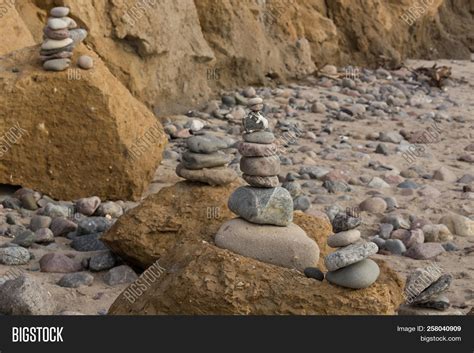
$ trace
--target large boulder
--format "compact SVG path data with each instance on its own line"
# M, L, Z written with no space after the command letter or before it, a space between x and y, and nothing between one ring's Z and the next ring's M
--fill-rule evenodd
M368 288L359 290L348 289L307 278L298 271L268 264L238 255L208 243L199 243L185 242L160 259L160 266L167 270L140 296L132 296L132 287L127 293L127 289L118 297L109 310L110 315L150 315L171 314L202 315L280 315L353 315L358 314L371 315L388 314L393 315L400 304L404 301L403 292L403 282L394 271L387 267L384 262L378 262L382 272L376 282Z
M37 190L58 199L75 199L92 195L110 199L137 199L141 196L151 179L159 163L166 140L161 125L150 111L131 94L110 72L99 57L82 46L75 51L73 62L82 54L93 56L95 63L94 69L86 72L73 67L67 71L51 73L43 70L38 58L39 47L35 46L8 54L0 60L0 136L11 134L9 142L1 141L2 162L0 166L0 183L19 185Z
M185 241L214 243L214 237L223 223L236 217L227 207L227 202L232 192L242 184L240 179L234 183L223 186L211 186L199 183L184 181L162 189L156 194L151 195L137 207L131 210L119 219L109 231L103 235L102 240L117 254L132 264L144 269L152 265L155 261L168 253L175 246L181 246ZM330 252L325 240L333 232L330 223L325 219L307 215L301 212L294 212L294 223L303 229L309 237L317 242L321 252L319 267L324 268L322 258Z

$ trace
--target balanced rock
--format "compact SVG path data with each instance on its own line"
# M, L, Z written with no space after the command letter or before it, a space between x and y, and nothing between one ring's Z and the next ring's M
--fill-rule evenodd
M21 185L39 191L56 199L68 200L95 195L111 200L116 199L134 200L140 198L151 180L160 162L166 139L160 123L153 114L128 91L108 69L97 56L83 47L77 48L77 52L95 57L96 64L94 75L83 75L80 80L69 80L66 71L53 74L43 71L37 64L37 47L29 47L9 54L0 58L0 85L2 93L0 97L0 131L6 131L14 126L17 139L13 153L5 153L0 164L0 183ZM16 115L19 110L23 113L19 123ZM50 139L54 139L55 149L50 148ZM21 76L13 72L13 68L21 70ZM67 107L61 104L50 104L54 102L67 102ZM141 152L144 145L147 153ZM34 169L29 161L35 162Z
M360 239L361 235L360 231L354 229L334 234L329 237L328 238L327 242L329 246L334 248L343 247L347 246L356 242Z
M281 227L266 225L258 225L238 218L229 221L223 224L215 236L215 244L219 247L223 248L244 256L256 259L260 261L288 268L293 268L303 272L305 268L317 266L319 258L319 249L315 241L309 238L303 230L295 224L291 224L286 227Z
M366 288L372 285L376 281L379 276L380 272L379 266L372 259L365 259L363 260L340 269L334 271L330 271L326 274L326 278L329 282L346 288L359 289Z
M266 131L256 131L258 132L247 133L243 134L243 137L244 141L251 143L266 144L272 144L275 140L275 136L272 132Z
M185 140L188 148L191 152L198 153L213 153L228 147L226 142L219 138L212 135L200 135L196 136L193 136Z
M279 174L280 170L280 160L278 156L271 156L267 157L242 157L240 163L240 168L242 172L248 175L257 176L274 176Z
M293 216L293 201L289 192L285 189L280 187L268 189L267 188L245 187L240 187L230 196L228 206L231 211L250 222L261 224L266 224L283 226L287 226L292 222Z
M279 185L279 181L278 176L255 176L243 174L242 177L248 184L255 187L266 188L275 188Z
M223 166L228 164L232 160L229 156L225 154L220 152L216 152L207 154L189 152L184 153L182 157L182 166L187 169L193 170L197 170L205 168L210 168Z
M360 261L378 252L378 248L376 244L372 242L361 242L359 243L355 243L340 249L328 255L325 259L325 265L329 271L334 271L339 269L350 265Z
M213 187L208 185L184 181L171 186L163 188L157 193L149 196L137 207L124 214L109 231L104 234L102 239L111 249L117 255L140 268L145 269L159 259L167 254L177 243L194 242L204 242L212 243L216 233L225 222L235 218L234 214L227 207L229 197L240 184L236 182L228 185ZM317 243L321 252L321 256L326 256L330 250L325 241L331 232L331 225L326 219L305 214L301 212L294 212L293 222L305 231L306 235ZM324 269L323 262L321 258L318 267Z
M183 165L179 164L176 168L176 174L181 177L190 181L195 181L213 186L218 186L230 184L238 178L237 173L232 169L225 167L216 167L208 169L207 168L196 170L187 169Z

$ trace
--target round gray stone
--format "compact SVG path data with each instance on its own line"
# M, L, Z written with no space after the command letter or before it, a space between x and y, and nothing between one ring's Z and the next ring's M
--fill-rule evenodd
M380 273L379 265L370 259L366 259L335 271L331 271L326 274L326 278L330 283L348 288L357 289L361 289L366 288L373 284L377 279Z
M319 248L315 241L314 241L307 236L303 229L292 223L287 227L280 227L265 225L258 225L251 223L239 218L228 221L223 224L215 236L215 242L218 247L224 248L238 254L264 262L288 268L296 269L303 272L306 267L316 267L319 259Z
M259 132L247 133L243 134L243 137L244 141L252 143L266 144L270 144L274 142L275 140L275 136L273 133L266 131L257 131Z

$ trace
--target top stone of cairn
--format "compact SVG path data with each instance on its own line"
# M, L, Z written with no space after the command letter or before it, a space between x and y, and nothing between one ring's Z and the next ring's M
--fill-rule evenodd
M66 7L53 7L55 8L51 9L50 14L52 17L60 18L68 16L69 12L70 14L70 9Z
M246 132L248 133L266 130L268 127L268 120L259 113L263 108L263 100L258 97L248 100L248 106L251 111L243 119L243 124Z

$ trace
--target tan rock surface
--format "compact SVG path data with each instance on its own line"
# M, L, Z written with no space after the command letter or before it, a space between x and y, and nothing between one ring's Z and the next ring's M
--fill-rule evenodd
M17 51L0 58L0 132L0 136L10 132L17 134L13 144L2 142L2 162L0 166L0 183L25 186L39 191L58 199L68 200L95 195L108 199L138 199L146 188L160 162L166 139L161 125L150 111L132 96L128 90L113 76L98 56L81 46L75 52L75 56L86 54L94 57L96 64L94 69L86 72L74 67L61 73L46 72L41 67L38 56L38 45ZM138 148L137 141L152 131L154 141L141 151L137 158L130 158L130 153Z
M170 314L205 315L223 314L270 315L321 315L394 314L396 309L403 302L402 289L404 284L396 273L381 262L381 274L376 283L367 289L353 290L331 285L326 281L321 282L308 278L294 270L278 267L240 256L206 243L199 244L186 242L169 253L160 260L160 266L168 270L140 296L128 301L122 293L108 310L111 315L147 315Z

